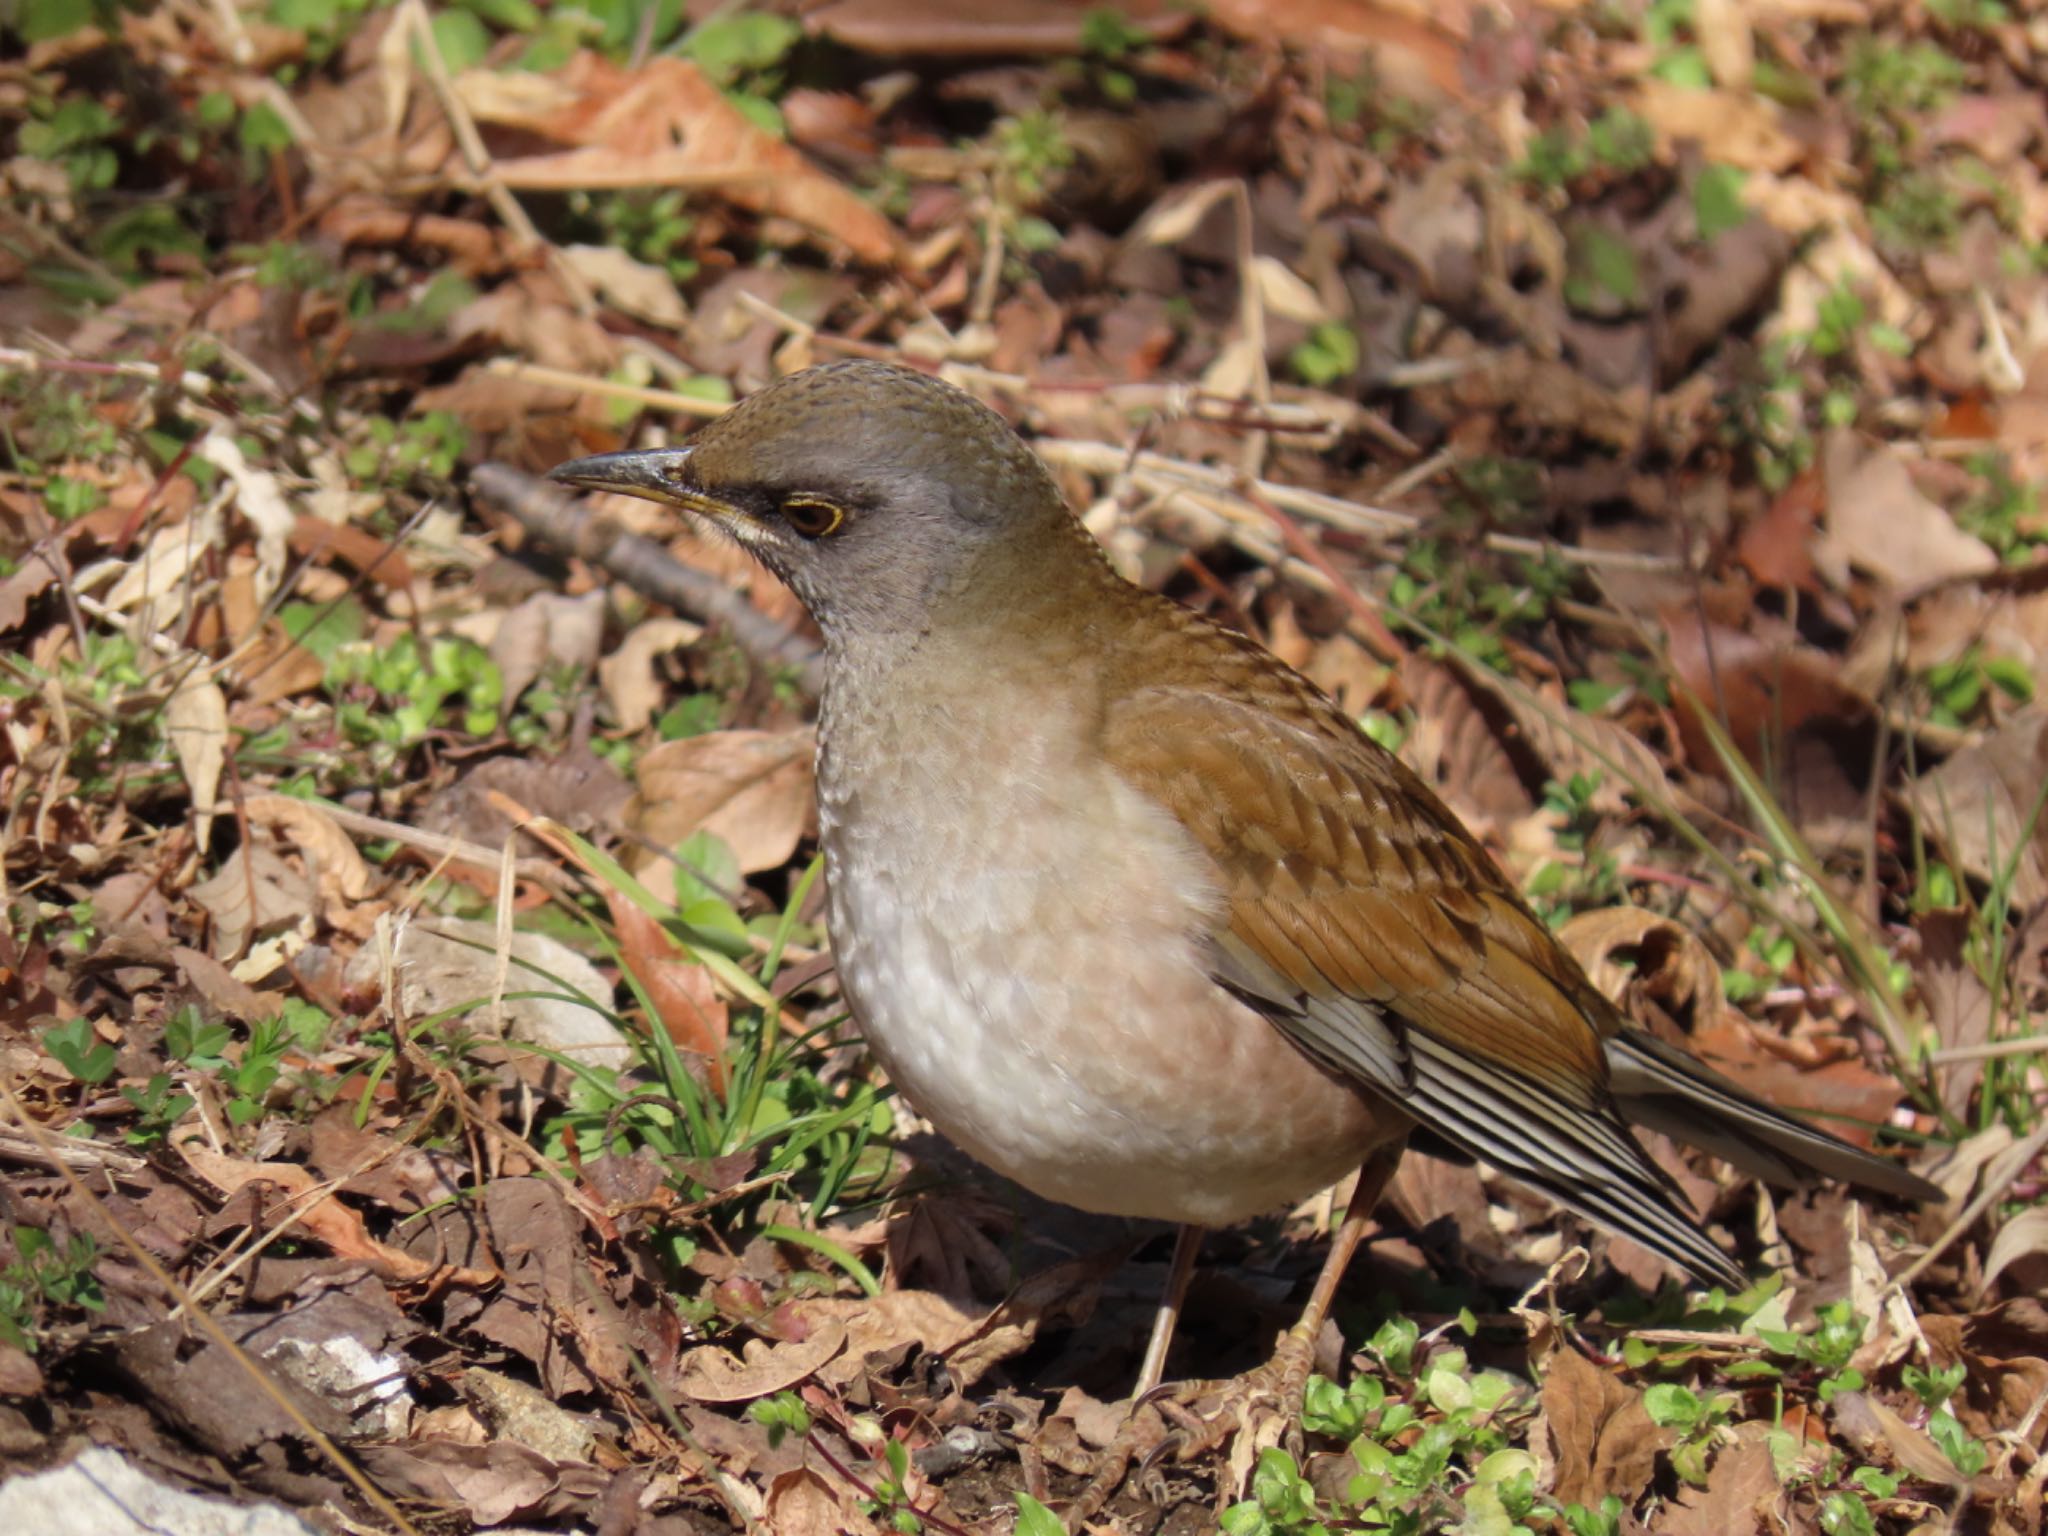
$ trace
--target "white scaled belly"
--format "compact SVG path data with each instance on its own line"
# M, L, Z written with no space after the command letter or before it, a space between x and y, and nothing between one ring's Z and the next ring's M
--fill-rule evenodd
M1217 906L1203 856L1171 816L1099 765L1084 770L1052 721L1005 738L1001 758L944 769L913 744L933 737L906 729L885 761L844 762L836 750L820 759L820 811L838 975L857 1024L897 1087L939 1130L992 1167L1046 1197L1098 1212L1217 1224L1304 1196L1355 1166L1372 1137L1361 1100L1308 1063L1270 1025L1211 982L1197 948Z

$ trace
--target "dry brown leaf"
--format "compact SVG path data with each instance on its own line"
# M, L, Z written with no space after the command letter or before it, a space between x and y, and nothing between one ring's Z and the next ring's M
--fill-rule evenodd
M1670 1443L1670 1433L1655 1426L1636 1391L1566 1347L1552 1355L1541 1393L1542 1413L1554 1450L1557 1477L1550 1492L1560 1506L1576 1502L1591 1508L1612 1493L1631 1506L1651 1479L1658 1453Z
M1755 60L1755 44L1745 0L1694 0L1692 26L1714 79L1722 87L1734 93L1744 93L1749 86Z
M1824 453L1825 531L1812 550L1816 564L1837 587L1846 586L1849 567L1861 568L1896 589L1912 591L1964 576L1984 575L1998 568L1998 557L1985 543L1957 527L1951 515L1920 491L1900 454L1886 443L1864 452L1852 433L1840 430L1829 435Z
M1966 1487L1970 1483L1926 1433L1907 1422L1881 1400L1860 1391L1838 1392L1832 1401L1835 1430L1867 1454L1883 1448L1885 1459L1917 1479L1952 1488Z
M1727 90L1699 90L1651 77L1638 85L1633 106L1664 139L1698 142L1709 160L1744 170L1777 173L1791 169L1804 153L1801 143L1782 127L1780 108L1758 95Z
M899 255L896 229L871 206L811 163L799 150L767 133L737 108L691 61L659 54L635 69L622 69L594 52L580 53L548 81L558 89L515 100L497 83L485 94L464 75L465 100L479 120L515 127L577 149L498 160L494 172L509 188L548 191L664 186L707 188L743 207L791 218L828 243L842 245L864 262L887 267Z
M244 802L244 813L251 824L273 830L307 860L319 894L321 914L330 922L354 932L352 908L368 899L374 887L370 871L348 834L319 806L291 795L256 795Z
M27 1398L40 1398L45 1388L44 1379L33 1358L12 1345L0 1343L0 1397Z
M703 1057L713 1092L724 1095L723 1053L729 1026L728 1006L717 994L707 967L686 955L666 929L623 893L607 885L605 892L617 935L621 962L639 983L660 1024L679 1048Z
M1401 756L1467 819L1504 828L1530 815L1537 807L1486 707L1491 690L1484 689L1463 670L1415 651L1402 659L1397 672L1413 706L1415 726L1402 746Z
M1696 1054L1754 1094L1785 1109L1829 1117L1826 1129L1844 1140L1868 1147L1875 1127L1887 1122L1900 1101L1901 1088L1895 1076L1867 1067L1849 1042L1831 1033L1796 1041L1755 1025L1742 1014L1729 1010L1696 1024L1689 1041Z
M1641 986L1675 1017L1714 1018L1726 1007L1720 968L1699 938L1688 928L1640 907L1613 907L1576 914L1565 925L1558 936L1604 994L1623 1006L1631 988ZM1633 963L1624 964L1618 957L1629 951Z
M952 1301L931 1291L893 1290L874 1298L811 1298L790 1303L789 1311L817 1330L837 1323L845 1331L847 1347L843 1355L828 1361L819 1378L834 1390L846 1387L861 1377L871 1356L894 1353L912 1345L932 1354L948 1354L987 1325L990 1314L968 1311Z
M228 715L226 700L220 686L203 673L194 670L175 691L165 705L163 727L189 789L196 824L194 836L198 846L205 849L210 840L210 828L226 754Z
M416 1438L399 1444L363 1446L357 1453L378 1483L396 1495L441 1508L458 1508L480 1529L502 1526L516 1518L548 1523L571 1512L587 1512L614 1474L585 1464L555 1461L511 1440L498 1439L482 1446Z
M2048 715L2030 709L1976 744L1963 749L1909 784L1906 795L1922 826L1945 846L1952 861L1971 876L1984 879L2000 878L2011 869L2013 899L2018 912L2032 911L2048 893L2048 814L2035 814L2048 778Z
M184 978L211 1008L226 1016L247 1023L275 1019L283 1013L286 999L281 993L259 991L236 978L221 962L199 951L178 946L171 951Z
M446 1271L437 1263L415 1257L372 1238L359 1213L334 1197L334 1189L324 1187L302 1165L282 1162L253 1162L217 1152L207 1145L205 1130L196 1124L172 1132L170 1140L196 1173L227 1195L256 1182L274 1186L290 1205L277 1214L295 1217L294 1227L327 1246L336 1256L365 1262L380 1278L396 1283L417 1282L438 1274L471 1285L490 1285L494 1277L483 1272Z
M1008 0L1000 6L963 5L957 0L829 0L805 11L805 26L850 48L885 56L990 57L1014 55L1029 57L1083 52L1089 13L1100 8L1090 0ZM1195 17L1172 0L1121 0L1116 9L1122 21L1157 43L1181 36Z
M660 745L642 757L637 769L638 792L627 814L628 823L661 847L673 847L700 829L718 836L731 847L743 873L778 868L791 857L812 816L814 733L806 729L781 733L745 730L713 732Z
M487 648L503 677L502 714L508 717L524 691L551 666L582 674L594 666L600 653L607 606L606 594L600 590L574 597L551 591L538 592L504 614Z
M658 326L678 330L687 318L687 308L674 280L665 269L640 261L616 246L571 245L560 248L562 256L587 283L617 309Z
M806 1467L778 1474L769 1486L762 1523L771 1536L878 1536L876 1525L860 1507L855 1489L836 1489L817 1470Z
M1951 1409L1973 1437L1983 1439L2029 1425L2027 1441L2038 1450L2048 1445L2048 1416L2038 1408L2048 1390L2048 1304L2037 1297L2020 1297L1969 1317L1922 1315L1920 1322L1938 1369L1961 1362L1968 1368L1963 1390L1951 1403Z
M647 620L634 628L617 647L597 661L600 684L617 726L628 733L638 732L651 723L666 694L655 672L655 658L696 642L704 634L702 625L674 617Z
M401 591L414 586L415 574L405 552L392 541L351 524L329 522L313 515L296 515L287 538L291 551L311 563L325 565L338 561L353 568L378 587L388 591Z
M1980 1294L1989 1294L1998 1278L2008 1267L2025 1260L2039 1261L2048 1254L2048 1207L2036 1206L2011 1217L1999 1230L1985 1258ZM2036 1262L2027 1266L2038 1275L2042 1266Z
M678 1389L683 1396L700 1403L732 1403L749 1401L783 1391L812 1376L847 1345L847 1329L834 1318L821 1318L804 1340L772 1343L757 1338L747 1341L738 1360L728 1349L706 1345L690 1352L681 1361Z
M1632 797L1640 796L1647 804L1662 798L1683 804L1687 798L1669 781L1657 756L1642 739L1616 722L1572 709L1553 685L1534 697L1525 688L1510 686L1501 676L1485 666L1462 664L1460 670L1472 685L1495 695L1529 746L1559 783L1581 776L1597 783L1587 804L1602 815L1628 815Z
M211 949L217 959L230 962L242 956L254 934L294 926L313 916L317 892L312 880L292 867L266 840L239 848L224 859L215 874L191 886L186 895L212 917Z
M1977 1047L1989 1038L1994 1016L1993 995L1967 954L1974 914L1959 908L1920 913L1913 922L1919 943L1913 966L1915 987L1924 1005L1939 1048ZM1943 1104L1961 1118L1983 1073L1983 1061L1954 1062L1941 1070Z
M1377 79L1392 93L1412 98L1466 100L1468 93L1464 76L1465 50L1471 31L1469 7L1458 0L1432 5L1410 0L1210 0L1205 9L1211 20L1237 36L1263 46L1278 42L1310 52L1325 52L1354 60L1370 54Z
M1822 847L1838 846L1868 832L1868 774L1871 757L1870 730L1875 714L1868 700L1843 683L1837 658L1799 640L1790 627L1752 618L1753 629L1734 629L1688 605L1663 610L1666 657L1678 686L1676 717L1689 761L1706 772L1724 773L1701 713L1717 719L1752 766L1769 777L1771 790L1809 840Z
M1782 1495L1783 1483L1776 1470L1769 1444L1770 1425L1753 1421L1734 1427L1734 1444L1724 1444L1714 1457L1704 1488L1681 1484L1675 1502L1660 1515L1656 1523L1657 1536L1755 1536L1760 1531L1776 1529L1767 1513Z

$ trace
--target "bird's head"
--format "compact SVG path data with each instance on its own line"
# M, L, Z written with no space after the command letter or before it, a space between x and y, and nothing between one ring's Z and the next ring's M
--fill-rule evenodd
M783 379L710 422L687 446L615 453L574 460L551 471L550 478L578 487L643 497L700 515L735 538L797 592L831 641L928 628L936 606L972 600L996 572L1030 579L1032 566L1056 565L1081 533L1043 465L1000 417L962 391L918 372L865 360L826 364Z

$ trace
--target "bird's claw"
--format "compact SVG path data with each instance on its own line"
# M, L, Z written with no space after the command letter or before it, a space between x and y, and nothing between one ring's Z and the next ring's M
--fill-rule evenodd
M1070 1530L1093 1518L1122 1486L1135 1461L1140 1477L1168 1458L1182 1466L1229 1447L1226 1462L1217 1479L1219 1506L1241 1499L1262 1452L1282 1444L1299 1460L1301 1450L1300 1416L1305 1388L1313 1365L1313 1344L1299 1327L1283 1335L1272 1359L1242 1377L1166 1384L1134 1400L1122 1431L1098 1456L1089 1484L1062 1512Z

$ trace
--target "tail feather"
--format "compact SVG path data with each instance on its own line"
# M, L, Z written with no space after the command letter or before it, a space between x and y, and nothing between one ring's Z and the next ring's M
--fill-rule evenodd
M1611 1091L1624 1118L1710 1152L1745 1172L1771 1183L1799 1188L1824 1176L1914 1201L1940 1201L1944 1191L1896 1163L1852 1146L1797 1119L1740 1086L1683 1050L1672 1047L1639 1029L1624 1028L1606 1042Z

